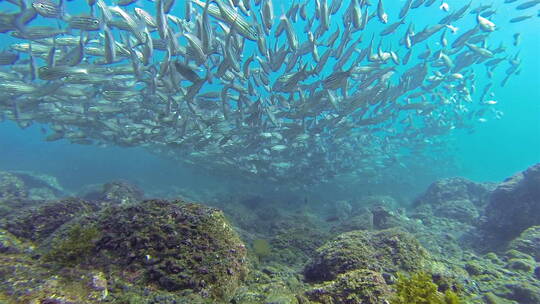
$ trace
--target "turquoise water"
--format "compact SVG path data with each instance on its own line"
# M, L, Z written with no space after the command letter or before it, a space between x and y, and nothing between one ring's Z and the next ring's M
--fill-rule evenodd
M501 41L511 49L510 55L519 50L522 62L521 75L514 75L504 88L499 87L500 78L507 66L496 69L493 91L496 95L492 98L498 101L497 108L505 113L502 119L489 119L483 123L476 123L477 127L474 133L458 130L447 136L452 142L450 149L456 164L437 173L427 173L426 178L419 178L419 190L430 180L448 175L457 175L479 181L498 181L540 160L540 60L537 53L540 45L540 37L537 33L540 23L540 18L535 17L520 23L511 24L506 21L518 13L509 9L510 5L494 4L498 9L493 21L498 25L498 29L490 38L494 47ZM199 176L197 182L202 183L212 179L211 173L199 171L196 165L188 169L175 163L152 154L143 148L117 148L112 144L106 147L84 146L71 144L64 140L56 142L45 142L40 125L33 125L25 129L20 129L12 122L7 121L0 124L0 170L29 170L42 172L56 176L68 187L75 188L91 183L98 183L113 179L126 179L150 188L168 187L180 183L187 183L188 177ZM413 11L417 31L421 29L423 24L432 24L433 18ZM385 1L386 10L391 16L397 14L404 1ZM512 35L517 32L521 33L521 45L516 48L511 47ZM477 90L481 90L485 81L483 73L477 76ZM183 1L177 1L177 8L171 12L182 16ZM474 18L468 14L461 23L464 29ZM431 9L437 14L436 21L446 13L435 9L436 4ZM459 7L468 1L452 1L452 7ZM140 0L139 5L152 7L152 3ZM69 10L77 11L73 4L69 2ZM484 2L474 0L472 7ZM408 172L420 176L426 172ZM281 10L276 2L276 11ZM388 39L400 39L396 36ZM9 46L4 42L4 49ZM440 157L447 157L446 152Z

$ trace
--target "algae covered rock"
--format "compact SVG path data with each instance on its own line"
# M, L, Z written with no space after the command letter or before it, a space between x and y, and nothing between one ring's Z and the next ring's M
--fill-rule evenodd
M389 229L376 232L362 231L353 231L341 234L321 247L317 249L316 257L304 269L305 278L309 281L326 281L335 279L339 274L358 269L367 269L383 273L387 272L394 273L398 271L414 271L424 268L428 262L428 253L412 235L398 229Z
M139 202L143 200L144 192L136 186L124 181L114 181L102 185L101 188L93 189L84 195L84 199L94 200L108 203L113 204L131 204Z
M491 189L491 184L484 184L476 183L461 177L457 177L455 178L448 178L439 180L430 185L426 192L418 198L416 199L415 204L417 206L425 204L438 205L445 202L452 201L469 201L476 206L481 206L485 203Z
M62 261L71 257L85 255L74 262L105 268L119 266L132 281L155 283L161 290L174 291L191 290L204 297L222 300L230 298L247 272L246 253L245 247L224 217L222 211L197 204L152 200L133 205L116 205L105 209L97 215L86 217L68 224L57 231L49 243L55 245L47 247L45 255L48 259ZM86 239L84 246L73 241L77 239ZM95 233L88 233L89 229Z
M7 217L2 226L11 233L16 236L34 241L41 241L50 235L63 224L68 222L76 217L86 213L93 213L99 209L98 205L94 203L75 198L69 198L61 200L50 202L34 207L24 209Z
M456 220L463 223L471 224L475 223L475 220L479 217L479 213L476 207L471 201L467 200L454 200L450 201L444 202L439 205L433 207L433 213L435 216L447 218L451 219Z
M534 226L527 229L520 234L520 236L510 242L509 249L513 249L527 254L535 258L536 261L540 262L540 226Z
M20 253L26 250L27 248L24 244L13 235L7 231L2 229L0 229L0 254L9 254Z
M272 259L288 265L299 265L303 266L314 255L317 248L323 245L325 241L329 238L329 234L318 228L317 223L311 221L305 217L294 217L280 222L278 226L275 230L273 236L270 240L270 244L272 249L271 253Z
M523 231L528 228L535 225L540 225L540 163L539 163L509 178L502 183L498 185L491 195L489 203L486 207L485 212L486 221L482 226L483 230L495 240L501 242L510 240L517 236Z
M339 275L334 280L322 283L309 290L305 293L309 300L316 303L333 304L347 304L352 303L375 304L385 304L392 294L391 290L380 273L366 269L353 270Z
M18 177L14 174L9 172L0 171L0 201L4 201L16 199L23 199L28 197L28 190L22 179Z
M37 260L29 258L23 255L0 255L0 295L0 303L44 303L55 304L64 303L91 304L102 303L107 295L107 281L103 273L88 270L76 269L75 268L59 273L54 273L48 268L43 267Z

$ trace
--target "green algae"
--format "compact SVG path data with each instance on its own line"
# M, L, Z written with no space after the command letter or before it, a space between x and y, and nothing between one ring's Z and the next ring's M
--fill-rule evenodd
M253 242L253 251L260 261L267 257L271 254L271 247L268 241L264 239L255 239Z
M432 280L431 275L425 272L416 272L409 277L399 274L396 283L396 289L397 291L395 297L389 302L392 304L458 304L462 302L456 293L450 290L448 290L443 294L438 291L438 287Z
M84 261L91 252L94 247L94 243L102 234L96 226L92 225L84 227L80 224L75 224L69 228L64 239L58 240L57 243L52 246L50 250L46 252L43 258L46 261L56 262L63 266L71 266L79 264Z

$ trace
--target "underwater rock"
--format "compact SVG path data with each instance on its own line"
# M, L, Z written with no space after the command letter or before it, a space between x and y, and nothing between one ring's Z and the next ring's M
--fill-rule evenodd
M5 229L17 237L28 239L34 241L41 241L50 235L58 228L65 223L82 214L95 212L99 209L98 205L94 203L75 198L67 198L62 200L45 203L39 206L27 208L8 216L1 225Z
M456 177L454 178L448 178L439 180L430 185L424 194L417 198L414 203L415 206L419 206L424 204L437 205L450 201L469 201L474 205L481 208L487 201L488 196L493 186L489 183L476 183L461 177Z
M383 229L387 229L395 227L401 226L401 221L397 214L393 211L386 207L382 205L376 205L371 208L373 223L374 228L379 230Z
M97 273L79 269L72 269L62 272L51 272L51 269L43 267L39 262L24 255L0 255L0 293L0 303L19 303L80 304L92 304L101 303L108 290L93 285Z
M96 189L89 192L84 195L84 198L90 200L94 200L114 204L131 204L139 202L143 200L144 192L136 186L124 181L115 181L104 184L101 189Z
M279 225L274 231L270 243L272 249L271 254L271 258L287 265L298 265L302 266L311 258L315 255L316 249L323 245L330 235L322 230L312 221L307 217L298 215L289 220L279 221Z
M388 303L387 299L391 298L392 292L386 283L383 277L380 273L366 269L359 269L340 274L333 280L323 283L309 290L305 293L309 300L315 303L347 304L351 303L378 304Z
M28 197L33 200L53 200L66 195L65 189L61 186L56 177L44 174L37 173L33 172L21 171L11 171L11 173L15 175L23 181L29 193Z
M540 225L540 163L507 179L496 188L492 193L488 204L485 209L485 220L481 227L484 232L493 239L493 242L503 243L516 237L527 228L536 225Z
M433 214L436 216L456 220L463 223L469 224L473 224L479 216L479 212L475 206L471 201L467 200L454 200L443 202L436 206L433 206Z
M518 283L510 283L505 285L506 293L502 294L504 297L518 302L520 304L536 304L540 303L540 288L529 283L525 282L520 282Z
M0 201L4 201L26 199L28 196L28 190L23 180L12 173L3 171L0 171Z
M537 262L540 262L540 226L534 226L527 229L521 233L519 237L511 241L508 248L516 250L534 257Z
M58 182L55 177L23 171L9 171L11 172L0 171L0 218L27 207L38 205L48 200L55 200L65 195L65 192Z
M25 248L20 240L19 240L13 235L7 231L2 229L0 229L0 253L3 254L11 254L24 252Z
M409 272L424 268L428 262L429 256L427 252L420 244L413 235L398 229L389 229L376 232L362 231L353 231L341 234L318 249L316 256L304 269L304 274L307 281L326 281L335 279L338 275L354 269L367 269L383 273L395 273L399 271Z
M364 208L363 212L357 215L353 216L333 227L332 228L331 232L336 233L340 233L352 231L357 230L374 230L373 219L373 215L368 208Z
M370 196L365 196L353 202L353 208L356 210L367 207L382 206L389 209L395 209L401 205L392 197L387 195L368 195Z
M80 255L85 252L86 257L75 260L82 265L94 265L106 268L117 266L125 273L130 273L131 279L140 283L147 281L155 283L161 290L172 291L193 290L203 297L221 300L229 299L247 272L246 249L220 210L200 205L178 201L172 202L157 200L151 200L132 205L114 205L93 216L86 217L77 222L67 224L56 232L51 241L53 245L45 254L51 261L74 257L65 252L71 247ZM65 246L72 243L69 236L88 235L86 242L92 244L93 248L77 245ZM94 233L85 233L84 230L74 234L69 233L78 227L97 230L99 234L96 241ZM66 250L54 250L60 246L64 246Z

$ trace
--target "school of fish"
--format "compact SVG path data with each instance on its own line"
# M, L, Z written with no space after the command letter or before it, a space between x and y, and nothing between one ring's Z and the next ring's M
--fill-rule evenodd
M493 4L454 6L435 0L378 1L372 0L293 0L286 3L269 0L122 0L108 1L2 0L0 4L0 34L9 47L0 52L0 120L16 121L22 129L36 122L47 125L46 141L66 139L72 143L145 147L155 153L211 170L233 171L277 181L315 183L329 180L341 173L377 172L392 166L407 166L406 158L414 157L420 163L428 150L444 144L441 136L455 129L472 129L476 123L503 116L497 109L493 88L505 85L511 76L519 74L522 63L519 57L519 32L514 35L509 46L492 42L489 37L502 26L491 21L496 12ZM526 1L505 0L503 5L517 14L534 9L540 0ZM422 28L415 26L415 13L444 12L444 18ZM536 16L527 13L512 17L506 22L521 22ZM72 14L66 10L77 2L87 13ZM384 5L401 5L398 14L388 13ZM478 81L479 75L487 75L488 82ZM459 28L456 24L462 21L471 27Z

